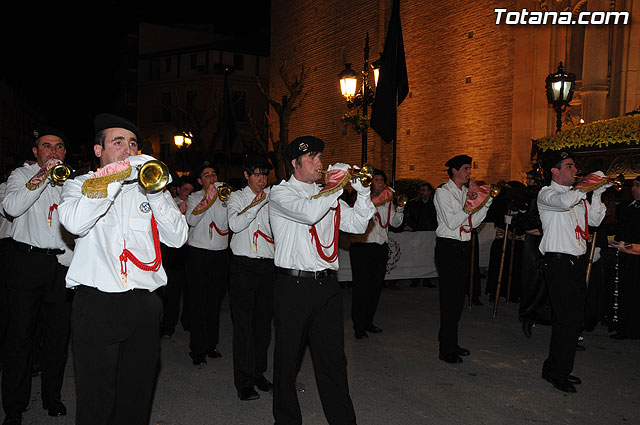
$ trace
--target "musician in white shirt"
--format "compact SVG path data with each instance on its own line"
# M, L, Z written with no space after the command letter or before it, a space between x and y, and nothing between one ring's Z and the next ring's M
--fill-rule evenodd
M470 355L470 351L458 345L458 325L464 306L465 291L469 283L471 252L471 231L478 226L485 218L492 201L491 199L477 211L471 215L464 211L471 171L472 158L467 155L457 155L445 163L449 177L448 182L436 190L434 200L437 216L435 258L439 279L440 327L438 336L439 344L439 359L449 363L462 363L462 356Z
M368 338L367 332L378 334L383 330L373 323L385 278L388 255L388 238L389 226L396 227L402 225L404 206L394 206L393 192L386 185L387 177L382 169L374 169L371 187L371 197L377 212L369 222L367 229L364 234L351 234L351 242L349 250L353 279L352 296L352 320L356 339L363 339Z
M275 280L274 247L269 218L269 212L267 180L271 166L265 158L254 154L248 154L243 161L243 174L248 184L242 189L231 193L228 204L229 227L233 233L230 244L231 252L229 293L231 301L231 312L233 320L233 359L234 381L240 400L252 400L260 397L253 387L265 392L271 391L273 384L263 376L267 369L267 352L270 342L273 311L273 293Z
M358 195L353 207L338 199L344 190L332 190L328 187L321 189L315 182L322 177L322 153L324 146L323 141L311 135L295 138L286 148L285 159L294 172L290 179L272 187L269 198L269 211L275 246L275 263L278 274L275 287L274 301L275 338L273 412L276 424L282 425L303 423L295 387L298 364L308 337L324 412L329 424L356 424L355 414L349 393L344 350L344 328L342 293L336 277L338 266L338 238L340 230L350 233L363 233L375 211L370 199L370 189L357 181L351 183ZM344 164L337 164L328 168L331 178L329 186L338 189L341 176L347 177L346 172L349 167Z
M61 263L59 257L67 248L64 243L57 209L60 202L62 187L51 182L51 169L65 159L67 139L60 130L50 127L42 127L34 132L34 144L32 150L37 162L27 163L12 172L8 179L2 206L7 216L12 217L11 234L13 241L8 262L6 282L9 321L2 378L2 402L6 414L5 423L21 424L21 414L28 408L31 395L31 354L35 339L37 323L41 322L43 331L41 357L42 400L43 406L51 416L66 415L66 408L60 399L68 349L70 304L64 282L67 266Z
M553 384L559 390L570 393L576 392L575 385L581 383L580 379L572 375L578 337L583 324L586 289L586 279L588 226L599 226L606 214L606 207L601 201L601 195L612 184L606 184L593 191L590 204L586 199L588 194L570 188L575 182L576 167L572 154L566 151L548 151L544 157L545 171L551 180L550 184L542 188L538 193L537 202L543 233L539 248L544 257L542 269L546 283L553 312L552 319L552 331L548 356L543 365L542 377Z
M191 193L187 200L186 217L189 228L188 249L186 266L188 290L190 338L190 355L194 365L207 364L206 357L218 358L222 355L217 349L219 338L220 309L227 290L229 261L228 247L229 235L227 202L219 197L218 189L223 184L218 181L217 169L208 161L203 161L197 174L197 182L203 188Z
M72 233L78 236L75 253L67 277L67 286L75 289L72 313L72 327L76 385L76 425L125 424L148 424L160 350L159 330L162 302L155 290L166 284L167 278L161 263L160 243L175 247L181 246L187 239L187 226L183 216L166 190L150 193L136 183L137 167L151 159L149 155L135 155L142 146L142 139L136 126L127 119L109 114L100 114L93 120L96 134L94 152L100 163L100 170L66 181L63 192L63 202L59 207L60 221Z

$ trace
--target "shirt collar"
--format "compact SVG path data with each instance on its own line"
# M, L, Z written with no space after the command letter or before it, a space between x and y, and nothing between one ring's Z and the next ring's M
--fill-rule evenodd
M571 191L571 186L567 186L561 185L556 182L552 180L550 184L551 189L552 188L556 191L563 193L568 192L570 189Z

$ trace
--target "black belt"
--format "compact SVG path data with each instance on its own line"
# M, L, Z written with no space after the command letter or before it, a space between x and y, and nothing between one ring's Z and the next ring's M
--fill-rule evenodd
M277 273L298 277L312 278L316 280L323 280L329 277L336 277L336 271L329 269L322 270L318 271L306 271L294 269L289 269L277 267Z
M569 254L564 253L549 252L545 253L545 257L546 256L559 259L566 259L575 261L579 261L586 257L584 256L586 255L577 256Z
M51 256L63 254L66 251L62 249L46 248L41 248L20 242L14 240L14 245L17 250L21 252L28 253L38 253L46 255L51 255Z

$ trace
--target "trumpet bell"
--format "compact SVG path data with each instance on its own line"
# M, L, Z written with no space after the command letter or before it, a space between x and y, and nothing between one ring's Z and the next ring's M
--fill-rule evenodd
M623 187L625 182L625 178L624 174L619 174L616 178L612 179L610 179L610 182L613 186L616 191L621 191Z
M491 198L495 198L499 195L501 191L501 187L500 185L492 184L490 186L489 193Z
M402 207L406 205L408 201L408 197L406 195L402 194L394 194L394 201L397 206Z
M62 186L67 179L70 175L72 171L70 167L65 164L61 163L54 166L50 171L51 175L50 174L52 185L57 185Z
M149 192L152 193L158 192L164 189L168 183L170 174L167 166L161 160L150 160L138 167L138 183Z
M222 201L226 201L229 199L232 189L228 184L224 183L217 189L218 191L218 195L220 200Z

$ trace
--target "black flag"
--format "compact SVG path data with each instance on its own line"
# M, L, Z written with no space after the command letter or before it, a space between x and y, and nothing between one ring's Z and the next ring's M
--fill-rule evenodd
M399 0L394 0L391 17L387 31L384 48L381 59L381 65L379 79L376 91L370 122L371 127L388 143L396 139L397 117L397 108L407 96L409 88L400 16Z

